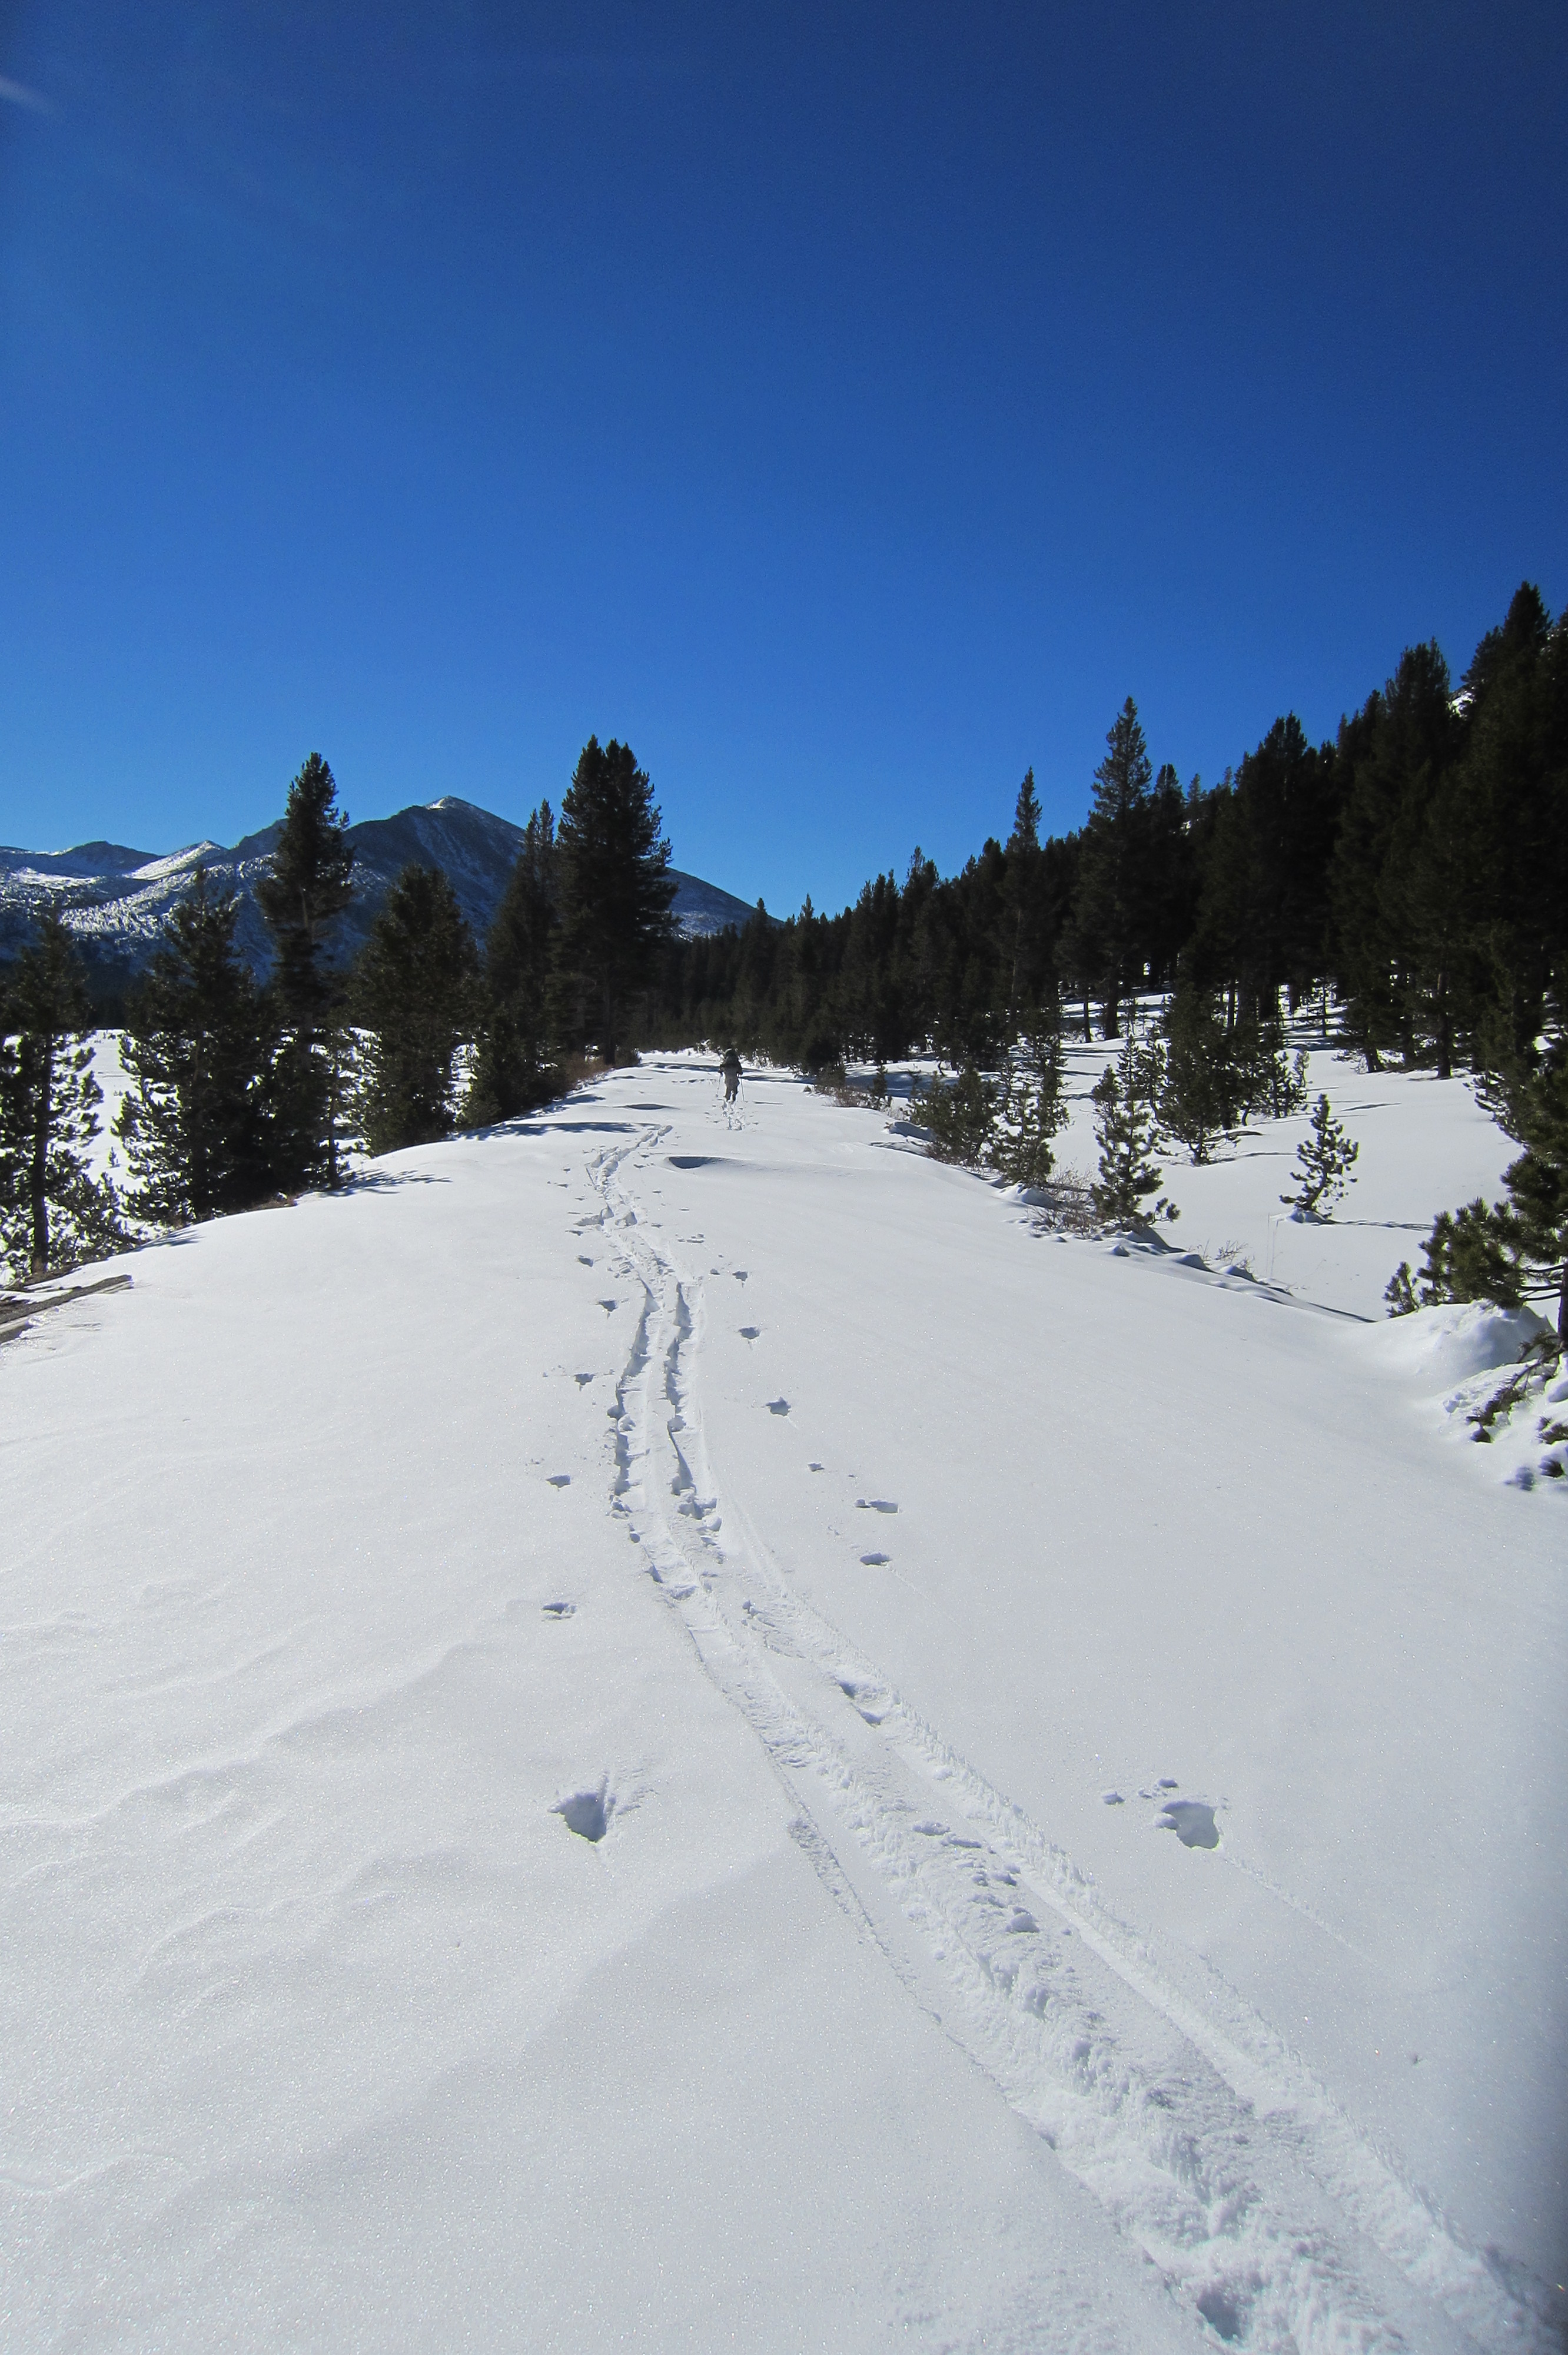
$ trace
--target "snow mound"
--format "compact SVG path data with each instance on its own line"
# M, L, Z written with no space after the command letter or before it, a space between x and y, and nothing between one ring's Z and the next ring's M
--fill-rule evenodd
M1356 1336L1359 1344L1394 1373L1419 1380L1422 1389L1436 1392L1496 1369L1519 1362L1533 1342L1551 1331L1545 1320L1530 1308L1506 1309L1484 1303L1445 1304L1390 1319Z

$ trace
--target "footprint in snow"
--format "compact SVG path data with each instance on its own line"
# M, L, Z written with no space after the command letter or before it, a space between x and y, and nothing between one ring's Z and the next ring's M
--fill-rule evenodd
M861 1498L856 1500L856 1509L874 1511L884 1514L897 1514L898 1505L891 1500Z
M732 1271L735 1280L744 1284L747 1280L749 1272L745 1270L736 1270Z
M890 1705L887 1696L878 1689L853 1678L840 1678L840 1688L866 1722L874 1726L882 1722Z
M570 1476L564 1475L548 1476L547 1484L557 1489L562 1489L570 1485Z
M1118 1791L1113 1789L1103 1792L1101 1796L1102 1803L1109 1806L1118 1806L1125 1804L1123 1796Z
M789 1402L782 1397L767 1402L768 1412L778 1416L788 1416L790 1411Z
M1213 1806L1191 1800L1168 1800L1157 1820L1156 1828L1174 1832L1184 1847L1214 1849L1220 1845L1220 1836L1215 1821L1215 1811Z
M1248 2308L1247 2302L1237 2298L1224 2285L1213 2285L1200 2291L1195 2300L1199 2313L1222 2341L1231 2345L1241 2339L1246 2330Z
M576 1604L569 1601L557 1601L545 1604L542 1607L543 1614L557 1621L561 1621L575 1614Z
M1020 1907L1013 1911L1006 1925L1009 1934L1025 1934L1037 1933L1039 1925L1035 1918L1028 1909Z
M610 1298L600 1298L597 1305L606 1311L607 1315L612 1315L618 1307L618 1302Z
M590 1268L596 1264L594 1259L587 1255L578 1254L578 1263Z
M592 1382L595 1378L591 1372L578 1372L575 1378L576 1381L579 1388L585 1387Z
M615 1806L614 1797L608 1795L608 1782L601 1782L597 1788L578 1790L557 1800L551 1811L560 1816L572 1832L591 1843L597 1843L605 1838Z
M747 1339L749 1343L753 1343L760 1337L761 1328L749 1326L738 1329L740 1337Z
M892 1558L885 1552L872 1551L861 1555L860 1560L863 1566L874 1567L886 1566Z
M809 1464L808 1468L810 1472L818 1473L825 1470L824 1465L820 1462L813 1461Z

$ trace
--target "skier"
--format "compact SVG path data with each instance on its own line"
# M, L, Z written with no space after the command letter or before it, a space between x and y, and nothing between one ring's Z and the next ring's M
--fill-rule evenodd
M725 1054L720 1067L725 1082L725 1100L726 1107L732 1105L736 1101L742 1074L742 1064L736 1050L732 1045Z

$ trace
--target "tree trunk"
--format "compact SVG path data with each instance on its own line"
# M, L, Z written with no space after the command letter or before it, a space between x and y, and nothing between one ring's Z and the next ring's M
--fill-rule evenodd
M1568 1352L1568 1257L1565 1257L1563 1275L1560 1286L1557 1324L1557 1330L1560 1346Z
M37 1281L47 1275L48 1267L48 1228L47 1186L52 1096L53 1041L49 1039L44 1041L42 1067L34 1125L33 1149L29 1167L29 1198L31 1237L31 1279Z
M1453 1025L1448 998L1446 975L1439 974L1437 986L1436 1034L1436 1076L1443 1081L1452 1077Z

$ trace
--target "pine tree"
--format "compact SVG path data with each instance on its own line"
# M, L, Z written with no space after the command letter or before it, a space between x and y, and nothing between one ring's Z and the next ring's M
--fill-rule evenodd
M102 1095L93 1074L87 1032L90 1018L81 958L58 909L48 909L37 918L37 933L9 974L5 1005L0 1010L0 1247L16 1273L35 1281L118 1248L126 1241L111 1184L93 1177L83 1156L100 1127L96 1111Z
M1065 948L1067 959L1086 985L1097 987L1103 1002L1103 1033L1107 1039L1118 1036L1120 998L1137 961L1138 905L1147 888L1139 856L1140 816L1149 797L1152 768L1135 702L1129 695L1107 736L1107 753L1095 771L1093 808L1085 829L1078 880Z
M631 996L652 975L656 950L673 933L669 844L660 837L661 817L647 774L637 767L631 749L614 741L603 747L591 736L580 756L563 805L556 833L560 925L556 954L556 1005L561 1032L576 1047L596 1042L606 1061L614 1064L622 1048Z
M1213 1142L1234 1124L1235 1086L1229 1038L1215 1010L1213 995L1183 980L1162 1018L1169 1044L1158 1104L1160 1124L1169 1135L1185 1146L1194 1166L1207 1163Z
M971 1061L963 1061L949 1081L938 1076L915 1089L911 1103L917 1121L929 1134L928 1154L934 1159L976 1169L988 1166L999 1103L999 1091Z
M1010 942L1010 964L1006 997L1008 1035L1016 1037L1027 1019L1027 1011L1054 998L1052 928L1046 868L1039 834L1041 809L1032 766L1026 773L1017 796L1012 831L1006 846L1005 899Z
M520 853L486 940L480 1025L473 1069L461 1113L462 1124L472 1127L514 1118L558 1092L561 1076L549 1045L550 984L557 924L558 880L554 818L547 800L530 815Z
M1163 1196L1148 1209L1147 1198L1159 1192L1163 1171L1152 1157L1159 1147L1154 1092L1159 1083L1157 1063L1130 1033L1125 1039L1116 1065L1108 1064L1094 1090L1096 1142L1099 1149L1098 1179L1090 1188L1095 1214L1107 1226L1142 1225L1152 1220L1174 1220L1180 1213Z
M1310 1133L1298 1149L1297 1165L1290 1175L1296 1190L1278 1198L1304 1220L1324 1220L1352 1181L1351 1172L1359 1154L1359 1146L1332 1115L1327 1093L1320 1094L1311 1115Z
M1065 1057L1059 1009L1054 1007L1031 1012L1025 1035L1004 1059L1002 1094L989 1162L1010 1182L1031 1189L1047 1185L1054 1168L1054 1138L1070 1115L1065 1093Z
M471 1025L479 961L476 947L451 886L441 871L410 864L402 870L376 917L355 975L355 1004L371 1037L361 1107L366 1142L374 1155L435 1141L450 1133L453 1124L453 1070L458 1047Z
M178 1225L254 1206L274 1189L266 1095L277 1036L267 1003L235 948L238 900L232 889L213 891L206 870L198 868L189 894L171 911L147 976L134 1002L123 1055L134 1082L115 1124L137 1188L129 1205L139 1218L160 1224Z
M1500 1125L1525 1151L1503 1172L1511 1212L1518 1223L1520 1256L1533 1277L1557 1287L1556 1323L1559 1343L1568 1349L1568 1032L1560 1026L1538 1062L1514 1067L1501 1077Z
M1424 1245L1424 1263L1419 1277L1413 1276L1408 1263L1404 1261L1383 1293L1392 1315L1446 1302L1487 1301L1504 1307L1517 1307L1523 1302L1522 1238L1519 1220L1504 1206L1490 1206L1479 1198L1456 1210L1440 1212Z
M1558 1345L1568 1349L1568 1032L1556 1026L1543 1054L1490 1075L1486 1095L1504 1129L1525 1151L1503 1172L1508 1201L1489 1206L1481 1199L1439 1216L1425 1245L1425 1265L1418 1280L1403 1263L1384 1293L1393 1314L1449 1300L1487 1300L1507 1307L1520 1306L1531 1290L1554 1296Z
M277 962L271 982L281 1017L281 1039L272 1078L272 1145L279 1182L291 1191L323 1179L332 1187L338 1183L338 1123L344 1092L343 976L330 963L331 938L353 895L353 852L346 839L347 815L336 809L336 785L328 763L313 751L291 784L285 815L268 870L258 881L255 895L274 943Z

